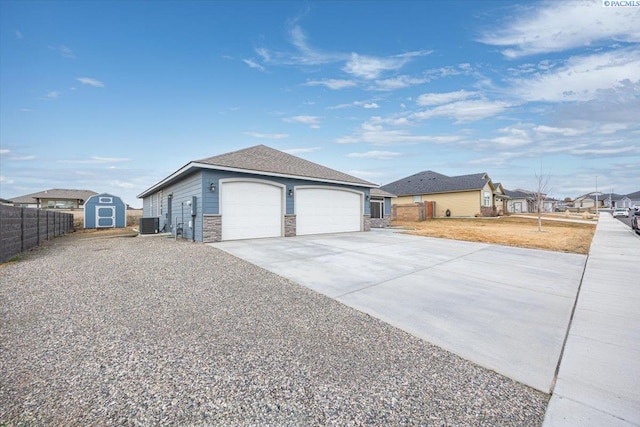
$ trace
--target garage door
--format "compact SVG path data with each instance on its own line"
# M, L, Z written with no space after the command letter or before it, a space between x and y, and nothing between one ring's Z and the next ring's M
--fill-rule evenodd
M222 219L222 240L233 240L254 238L277 237L282 236L283 208L283 191L282 187L261 182L233 181L222 183L220 193L220 208Z
M362 211L361 204L362 194L341 190L318 188L302 188L296 190L295 198L296 214L296 234L300 235L357 231L361 231Z

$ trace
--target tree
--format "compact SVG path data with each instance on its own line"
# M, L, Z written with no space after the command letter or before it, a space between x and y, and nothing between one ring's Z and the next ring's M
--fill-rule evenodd
M542 214L544 203L546 197L546 193L549 191L548 188L550 177L548 174L546 175L541 172L535 174L537 185L535 193L535 200L536 208L538 215L538 231L541 232L542 230Z

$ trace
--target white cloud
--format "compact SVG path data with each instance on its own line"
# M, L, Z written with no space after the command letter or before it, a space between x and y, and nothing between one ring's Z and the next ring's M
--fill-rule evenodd
M388 57L376 57L361 55L352 52L350 60L343 66L343 71L361 78L369 80L377 79L384 71L393 71L398 70L410 61L413 57L429 55L430 51L417 51Z
M381 80L376 80L373 89L381 91L390 91L400 89L411 86L427 83L431 79L424 77L413 77L405 75L401 75L390 78Z
M44 99L51 100L53 100L59 97L62 93L59 91L51 91L46 94Z
M284 139L289 137L289 135L284 133L278 133L272 134L253 132L244 132L245 135L251 136L257 138L271 139L273 140Z
M27 108L20 108L20 110L18 111L23 112L31 112L34 110Z
M443 93L426 93L419 96L416 101L417 105L423 106L434 105L439 105L446 104L451 102L463 100L477 95L477 92L470 92L463 90L459 90L459 91Z
M308 153L317 151L321 149L321 147L306 147L304 148L294 148L282 150L283 152L294 155Z
M322 85L330 89L337 90L357 86L355 82L351 80L339 79L325 79L321 80L308 81L305 85L310 86L318 86Z
M411 115L413 119L423 120L435 117L444 117L456 119L456 124L475 121L498 115L511 105L502 101L478 100L465 100L442 105L432 109L419 112Z
M509 58L514 58L541 53L558 52L580 47L589 46L600 41L640 42L640 26L638 20L637 8L603 8L601 1L565 1L561 2L541 2L537 8L529 7L522 9L520 18L511 19L505 27L494 32L486 32L479 42L496 46L511 47L502 51L503 55Z
M386 123L387 119L382 119L378 117L374 117L371 121L364 122L358 130L351 135L338 138L335 141L340 144L346 144L365 143L377 146L402 145L408 144L408 145L424 143L450 143L459 141L463 138L459 136L437 135L415 135L403 130L396 129L390 130L384 128L382 123Z
M76 80L80 82L81 84L96 87L105 87L104 83L96 79L88 77L80 77L76 79Z
M15 34L16 38L18 39L22 39L23 37L23 35L21 31L17 30L16 29Z
M564 136L568 137L581 135L589 131L585 129L565 128L552 127L543 125L540 125L533 128L533 130L541 134Z
M377 159L375 160L386 160L397 157L403 154L399 152L385 151L369 151L360 153L356 152L347 154L347 157L352 158Z
M0 149L0 155L2 155L10 153L10 150L8 149Z
M62 45L58 45L60 46L49 46L49 49L57 51L64 57L66 58L75 59L75 55L71 49L66 46Z
M499 130L500 133L504 134L504 136L497 137L490 140L491 143L500 147L500 148L507 147L519 147L531 144L532 142L531 138L526 130L521 128L515 127L509 127L500 129Z
M538 73L527 79L516 79L511 82L513 94L527 101L543 101L552 102L575 101L587 101L595 99L599 96L599 92L619 88L626 82L637 88L640 81L640 49L621 49L621 50L585 56L577 56L568 59L564 66L556 68L551 73Z
M135 188L135 185L129 182L125 182L117 180L115 180L110 182L110 186L120 188L126 189L130 189Z
M127 162L133 160L130 158L106 157L96 156L92 156L88 159L83 159L63 160L59 160L60 163L68 163L89 164L113 163L123 162Z
M253 60L251 59L243 59L242 61L246 64L251 68L257 69L261 71L265 71L265 69L264 67Z
M0 183L2 183L6 185L10 185L15 183L15 181L6 177L2 175L0 175Z
M380 108L378 104L374 102L370 102L372 103L366 103L362 106L366 109L376 109Z
M306 116L302 115L300 116L296 116L284 118L282 120L288 123L299 123L303 124L308 125L313 129L319 128L320 118L316 116Z

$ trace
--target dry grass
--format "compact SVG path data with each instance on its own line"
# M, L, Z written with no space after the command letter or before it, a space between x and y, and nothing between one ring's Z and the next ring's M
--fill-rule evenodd
M543 220L541 233L537 229L537 219L510 217L500 217L498 218L433 219L421 222L393 222L393 225L407 228L409 234L424 236L470 241L528 248L543 249L555 251L587 254L595 231L595 224L589 224Z

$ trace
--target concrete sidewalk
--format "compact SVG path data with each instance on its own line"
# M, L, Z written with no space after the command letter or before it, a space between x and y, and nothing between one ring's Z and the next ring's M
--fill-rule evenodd
M573 318L552 397L545 417L544 426L640 426L640 237L610 215L603 213L600 217L587 262Z

